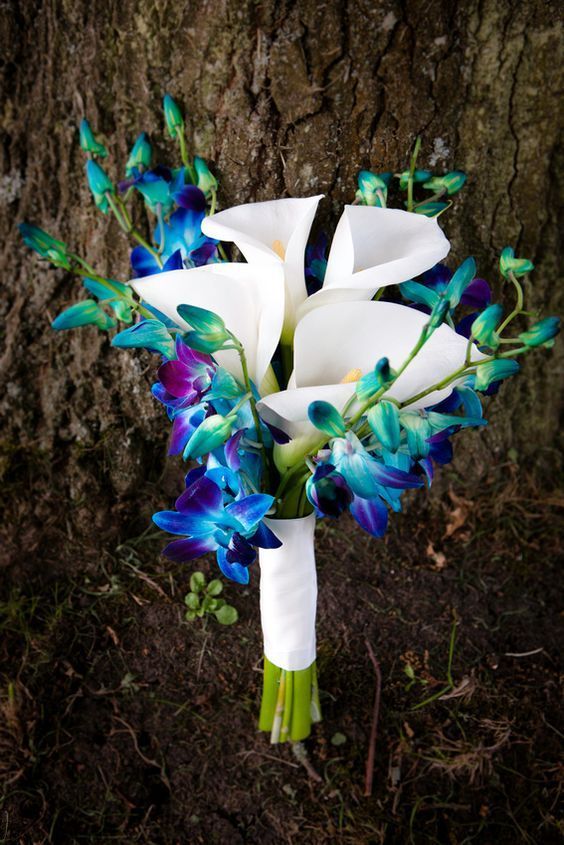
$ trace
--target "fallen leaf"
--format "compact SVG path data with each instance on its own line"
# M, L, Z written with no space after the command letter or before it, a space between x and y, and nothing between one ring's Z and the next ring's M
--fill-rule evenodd
M433 570L439 571L445 568L447 564L447 559L444 553L439 551L435 550L432 542L429 542L426 551L427 557L431 558L434 562Z

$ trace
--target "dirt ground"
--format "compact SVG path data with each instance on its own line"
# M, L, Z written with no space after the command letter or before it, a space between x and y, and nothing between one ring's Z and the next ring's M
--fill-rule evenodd
M561 788L558 661L560 548L558 529L563 500L556 491L539 488L512 462L495 467L471 500L453 469L442 470L442 490L431 496L412 494L406 514L394 518L383 542L362 534L349 519L318 525L317 540L320 592L318 612L319 674L324 718L306 744L309 762L320 779L312 778L288 745L274 747L255 729L262 669L256 570L248 588L227 584L224 595L239 611L240 621L228 629L212 620L185 622L183 598L193 569L215 572L213 559L183 569L159 557L162 539L148 524L148 515L165 501L156 487L138 510L116 511L113 527L96 525L96 499L79 505L92 513L92 531L70 544L66 532L68 508L55 484L29 478L14 458L7 474L10 502L4 521L2 604L0 770L3 787L0 820L0 842L27 845L54 843L240 844L420 843L505 845L560 842L564 827L557 808ZM363 797L375 687L367 640L381 665L382 689L372 797ZM30 486L39 492L31 518L28 502Z

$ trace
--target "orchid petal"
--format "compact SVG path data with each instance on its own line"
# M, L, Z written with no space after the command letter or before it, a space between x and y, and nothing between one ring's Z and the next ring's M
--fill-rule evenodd
M227 550L220 546L217 550L217 560L220 570L225 576L225 577L238 583L245 584L249 583L249 573L248 568L238 563L230 563L227 559Z
M229 505L224 509L229 516L237 520L243 527L247 531L253 529L262 519L271 507L274 501L274 497L263 494L252 494Z
M355 495L354 499L350 506L350 511L353 517L362 528L373 536L378 537L382 537L385 533L388 521L388 511L385 505L378 496L368 499L362 498Z
M190 538L176 540L168 544L163 551L163 554L170 559L180 563L192 560L206 553L216 549L217 545L211 536L204 536L206 537Z

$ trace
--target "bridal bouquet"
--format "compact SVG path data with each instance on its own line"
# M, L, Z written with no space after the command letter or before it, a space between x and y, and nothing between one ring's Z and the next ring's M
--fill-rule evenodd
M182 165L174 168L152 164L152 148L145 132L138 137L125 164L124 181L115 182L101 163L109 154L86 120L80 126L80 144L87 156L86 175L95 203L103 214L111 213L136 244L131 252L132 280L120 281L103 276L65 244L30 223L20 225L25 243L54 265L79 276L88 295L62 312L52 323L55 330L91 325L112 333L112 346L147 349L159 356L153 395L164 407L172 425L169 453L190 462L183 489L172 509L154 514L154 523L174 537L163 554L181 564L213 551L224 577L246 585L259 557L260 603L265 656L260 728L271 732L272 742L304 739L320 715L316 668L316 578L314 535L316 519L337 517L347 510L362 528L377 538L385 533L390 512L400 511L403 491L431 486L435 466L451 461L453 436L464 429L485 425L480 395L495 393L501 382L519 371L518 358L532 348L552 345L559 326L556 318L535 319L527 329L521 278L534 267L508 247L501 253L500 272L515 300L508 309L491 301L491 290L470 257L453 271L443 264L450 247L438 221L466 180L460 170L441 175L417 168L418 142L407 170L396 173L360 172L355 200L343 210L328 252L325 236L310 242L310 231L321 197L283 198L217 211L217 181L204 160L188 151L183 116L171 97L164 97L167 134L178 143ZM153 221L149 236L134 226L129 203L141 199Z

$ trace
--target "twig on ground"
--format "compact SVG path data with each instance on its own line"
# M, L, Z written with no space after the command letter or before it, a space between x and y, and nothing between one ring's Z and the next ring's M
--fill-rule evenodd
M376 657L369 641L365 640L366 645L370 659L373 665L376 679L375 695L369 747L366 765L366 770L364 796L368 797L372 795L374 766L380 705L382 680L380 665Z

